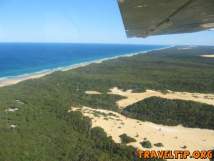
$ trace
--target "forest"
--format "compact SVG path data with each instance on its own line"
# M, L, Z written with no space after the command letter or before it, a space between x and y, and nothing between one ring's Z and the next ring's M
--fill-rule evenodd
M111 138L107 136L102 128L91 128L91 120L78 112L67 112L72 106L76 107L87 106L95 108L101 108L121 112L115 102L123 97L107 94L109 89L116 86L125 90L130 89L137 91L143 91L146 89L183 91L190 92L214 93L214 59L200 58L200 54L208 54L213 51L213 47L198 47L191 50L179 50L179 47L159 51L155 51L145 55L141 54L131 57L126 57L108 61L98 64L92 64L88 66L64 72L59 71L39 79L28 80L11 86L0 88L0 160L7 161L85 161L126 161L137 160L134 155L135 149L122 144L116 144ZM160 103L151 107L155 114L158 106L165 102L170 105L165 107L169 112L168 116L170 120L162 119L156 114L151 121L173 125L182 124L186 126L208 128L213 129L213 112L212 108L205 105L201 105L191 102L186 103L178 101L172 102L155 98L148 100L148 105L154 104L152 101ZM147 106L146 102L139 102L139 106L135 104L131 111L135 115L135 110L149 110L146 108L137 108L143 106ZM104 93L101 95L88 95L84 92L88 90L94 90ZM181 112L174 116L172 112L179 111L181 106ZM7 109L16 109L16 112L11 112ZM132 115L142 120L141 116ZM200 121L202 114L204 119ZM194 113L189 117L190 112ZM174 107L170 108L172 103ZM159 110L167 110L159 108ZM166 116L163 112L162 115Z
M173 126L182 125L186 127L196 128L213 129L214 129L214 107L210 105L203 104L190 101L173 100L169 100L157 97L152 97L150 98L149 98L129 106L122 111L122 113L128 117L129 117L144 121L148 121L159 124Z

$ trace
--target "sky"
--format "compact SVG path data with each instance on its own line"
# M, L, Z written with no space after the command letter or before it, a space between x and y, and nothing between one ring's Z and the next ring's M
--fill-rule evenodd
M117 1L118 0L41 0L0 0L0 42L72 42L95 43L124 43L151 44L190 45L214 45L214 30L185 34L154 36L146 38L127 38L125 32Z

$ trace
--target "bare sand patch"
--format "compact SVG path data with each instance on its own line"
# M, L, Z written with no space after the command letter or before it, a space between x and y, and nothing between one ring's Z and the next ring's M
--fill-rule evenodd
M146 150L140 144L145 138L151 142L152 146L151 150L184 150L183 147L186 147L186 149L191 151L198 150L209 150L214 148L214 130L210 130L194 128L187 128L180 126L165 126L156 124L149 122L145 122L134 119L128 118L118 113L106 110L97 109L93 109L88 107L81 108L72 108L71 111L75 111L77 110L82 111L83 115L87 116L92 119L92 127L100 127L104 129L108 136L112 136L113 140L117 143L122 143L119 136L124 133L131 137L136 139L136 142L128 144L137 148ZM157 143L162 143L164 147L156 147L153 145ZM101 115L97 116L93 114L98 112L107 114L105 115ZM191 160L193 159L188 159Z
M169 91L169 90L165 93L163 93L159 91L149 90L144 91L146 92L139 93L135 93L130 90L124 91L116 87L113 88L109 90L112 91L107 94L119 95L127 98L125 98L118 101L117 102L118 107L122 109L128 106L143 100L147 98L154 97L159 97L172 100L179 99L177 100L193 101L207 104L212 105L214 105L214 94L209 94L195 93L181 92L177 92Z
M210 54L212 55L201 55L201 57L212 58L214 58L214 54Z
M10 125L10 127L14 129L15 128L18 126L14 125Z
M85 91L85 94L92 95L100 95L101 93L97 91Z
M5 110L7 112L14 112L18 111L18 108L10 108Z

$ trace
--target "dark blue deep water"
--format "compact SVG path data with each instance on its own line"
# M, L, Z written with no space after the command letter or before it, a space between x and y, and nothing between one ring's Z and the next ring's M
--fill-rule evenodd
M20 75L37 72L44 70L52 69L71 65L90 61L122 55L139 52L140 51L146 51L165 47L167 46L141 45L135 45L101 44L50 44L46 43L42 44L36 43L38 44L28 43L0 43L0 78Z

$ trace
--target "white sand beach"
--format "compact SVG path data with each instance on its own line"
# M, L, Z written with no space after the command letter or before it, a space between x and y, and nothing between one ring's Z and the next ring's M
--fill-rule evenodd
M37 79L47 75L51 73L49 72L43 72L45 73L41 73L28 75L24 76L26 75L15 77L14 77L6 79L0 79L0 87L7 86L11 85L16 84L23 81L33 79Z
M27 80L40 78L50 74L57 71L66 71L82 67L95 63L97 64L101 63L105 61L111 60L123 57L129 57L134 56L140 54L146 54L153 51L157 51L166 49L174 47L175 46L171 46L167 47L156 49L149 50L145 51L141 51L134 53L130 53L122 55L120 55L112 57L95 60L81 63L75 64L69 66L61 67L53 69L48 69L43 71L27 74L20 75L16 76L8 77L2 79L1 77L0 79L0 87L8 86L11 85L16 84L23 81Z

